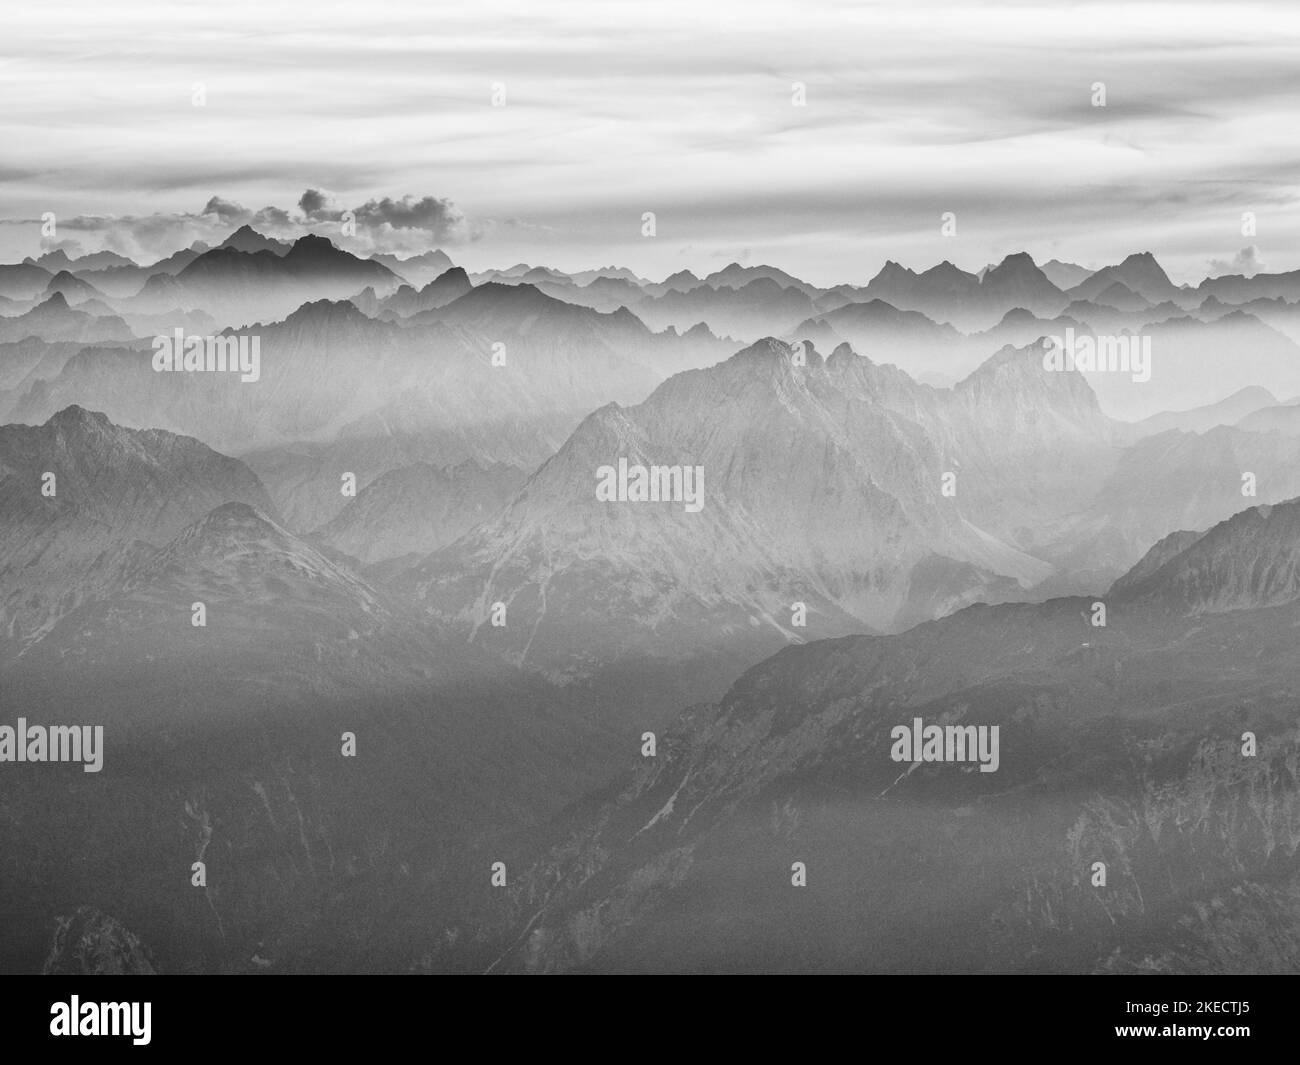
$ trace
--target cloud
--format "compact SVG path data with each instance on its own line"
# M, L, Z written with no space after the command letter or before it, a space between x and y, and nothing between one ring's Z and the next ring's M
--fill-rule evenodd
M353 222L358 239L382 251L422 251L434 244L457 244L478 239L483 227L471 224L462 211L449 199L427 195L418 198L409 194L397 199L391 197L373 198L355 207L345 209L332 193L309 187L298 200L298 207L306 221L313 224Z
M213 195L200 213L204 215L213 215L224 225L238 226L248 221L253 214L240 204Z
M449 236L465 224L465 217L449 199L426 196L418 200L408 194L400 200L394 200L388 197L368 201L356 210L357 223L377 228L386 224L395 229L421 229L439 235L439 239Z
M1238 251L1231 260L1213 259L1209 260L1209 276L1217 276L1226 274L1241 275L1249 277L1263 270L1266 265L1257 246L1252 245Z
M304 216L313 221L338 221L344 212L336 206L332 197L326 192L313 188L306 189L299 199L297 205Z
M234 200L213 194L198 212L161 212L148 215L82 215L58 219L58 229L98 238L99 246L142 261L164 257L197 241L216 245L237 227L247 224L268 236L291 241L311 232L321 234L362 255L379 252L420 253L437 245L462 243L479 239L490 223L472 223L450 199L431 196L371 199L349 210L328 192L312 187L303 191L293 210L269 205L254 211ZM11 225L40 225L40 219L27 218L4 220ZM355 232L345 235L342 224L346 219L355 222ZM43 241L44 250L52 250L56 245Z
M550 236L557 232L555 228L551 226L526 220L522 218L512 216L502 220L499 225L505 228L535 234ZM478 228L490 227L495 228L498 223L490 222L478 223Z
M41 239L41 254L62 250L71 258L77 258L86 253L83 244L79 241L71 239Z
M253 227L260 230L271 229L279 231L288 230L294 223L288 211L281 208L268 206L261 209L252 216L250 223Z
M895 4L814 0L798 10L738 0L683 4L666 20L662 4L508 3L488 14L477 5L315 5L309 28L292 5L233 0L207 31L190 19L158 25L154 4L124 0L96 28L95 50L54 32L40 5L18 6L6 21L6 48L25 60L14 74L21 104L0 115L5 202L20 215L197 210L218 189L217 211L275 203L258 223L283 238L316 229L337 239L343 210L359 212L353 248L481 241L470 255L513 260L545 252L551 265L623 261L644 273L709 265L709 251L746 247L809 279L865 281L884 259L906 254L918 265L956 258L972 268L1018 247L1102 262L1148 246L1177 274L1196 277L1211 257L1232 258L1230 220L1244 209L1267 210L1272 270L1294 266L1300 239L1295 147L1286 137L1300 94L1300 10L1293 4L1105 3L1082 35L1079 19L1098 6L1065 1L990 0L977 6L934 0ZM207 74L208 108L189 106L196 59L216 40L238 41L237 65ZM215 216L176 224L172 247L211 229ZM956 245L939 235L937 217L951 209L962 219ZM659 239L643 240L636 218L658 211ZM35 245L34 233L0 232L12 247ZM490 85L508 83L507 106L492 108ZM1095 81L1107 83L1106 107L1091 106ZM794 81L807 85L806 107L791 106ZM69 26L92 0L67 0ZM698 260L680 262L683 243Z

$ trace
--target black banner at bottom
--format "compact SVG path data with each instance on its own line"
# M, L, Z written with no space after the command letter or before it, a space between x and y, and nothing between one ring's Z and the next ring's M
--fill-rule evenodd
M711 1034L733 1050L753 1040L772 1054L786 1041L819 1054L830 1038L848 1039L860 1051L906 1044L927 1049L1116 1049L1131 1043L1138 1051L1155 1043L1177 1053L1198 1045L1215 1051L1293 1049L1295 1001L1300 984L1286 977L866 976L832 989L825 983L753 979L729 988L655 985L613 977L562 985L517 980L510 984L389 976L148 977L96 977L11 977L1 981L0 1029L5 1053L71 1050L97 1054L111 1048L135 1053L199 1051L310 1052L399 1051L414 1044L445 1054L468 1039L488 1054L520 1047L553 1049L601 1035L676 1043ZM602 1055L625 1043L605 1043Z

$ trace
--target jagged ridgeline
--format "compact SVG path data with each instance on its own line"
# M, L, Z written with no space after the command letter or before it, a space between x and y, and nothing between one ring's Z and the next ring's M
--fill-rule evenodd
M0 268L0 968L20 972L505 971L1291 971L1300 957L1295 636L1300 611L1300 273L1174 282L1149 252L1097 269L1015 253L975 273L945 262L920 272L891 262L863 284L816 285L766 264L648 279L620 266L572 273L534 264L471 272L442 252L363 256L317 233L292 239L247 226L144 264L115 253L49 253ZM213 373L220 351L258 362ZM1109 357L1140 353L1149 374Z

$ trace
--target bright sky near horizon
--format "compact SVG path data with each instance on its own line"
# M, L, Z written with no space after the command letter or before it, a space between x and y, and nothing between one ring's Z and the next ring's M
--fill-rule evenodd
M771 263L816 283L864 283L889 258L920 269L946 258L971 271L1016 250L1098 266L1150 249L1179 282L1213 273L1300 268L1300 5L1293 3L960 3L721 2L310 3L261 0L216 4L77 1L7 6L0 52L0 259L40 253L39 217L53 211L59 240L155 259L197 239L218 240L244 218L277 237L314 229L355 250L417 251L437 245L470 270L532 262L572 270L618 263L655 279L684 267L703 274L733 261ZM338 236L337 212L362 207L357 237ZM656 236L642 237L642 213L655 213ZM956 236L941 236L943 213L956 214ZM1242 213L1255 212L1257 234L1242 235ZM1106 107L1093 107L1094 83L1104 82Z

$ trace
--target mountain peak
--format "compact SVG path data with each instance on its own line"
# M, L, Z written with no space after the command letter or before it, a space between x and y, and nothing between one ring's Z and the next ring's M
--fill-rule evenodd
M337 324L347 321L368 321L372 320L353 303L348 300L319 299L301 305L284 319L284 325L323 321Z
M114 428L113 424L106 414L100 412L90 411L76 404L72 404L50 416L44 424L49 426L66 430L70 428L83 428L92 427L100 429L107 428Z
M1193 615L1280 605L1300 599L1300 498L1280 503L1258 505L1242 510L1202 534L1182 532L1162 541L1124 577L1114 587L1130 599L1160 603Z
M1120 266L1129 265L1153 265L1158 267L1159 265L1153 253L1149 251L1130 253L1121 263Z
M232 232L226 239L226 244L237 237L246 236L262 237L263 235L254 230L249 224L245 223Z
M1032 271L1036 273L1040 272L1031 255L1024 251L1009 254L986 274L986 278L999 273L1018 273Z
M964 277L971 276L950 261L945 260L924 271L920 276L930 279Z
M471 285L468 274L463 267L453 265L444 271L426 285L421 291L426 292L437 287L442 287L449 284L466 285Z
M763 362L775 359L786 359L792 350L791 346L776 338L769 336L760 339L752 344L733 355L729 361L742 362Z
M476 286L470 294L481 300L499 301L502 306L521 306L555 304L564 303L547 295L531 283L523 282L516 284L508 284L495 281Z
M1142 273L1167 279L1167 275L1153 253L1149 251L1144 251L1128 255L1120 264L1117 269L1121 270L1130 269L1137 269Z
M218 247L225 248L232 248L246 252L270 251L278 255L282 254L288 250L290 246L286 243L266 236L255 230L249 224L244 224L230 234Z
M208 589L221 594L233 594L246 603L259 599L301 611L304 600L294 594L293 588L310 589L314 602L325 596L329 599L328 613L355 608L359 614L374 617L384 609L372 588L345 566L335 562L302 539L287 531L262 509L241 501L227 501L213 508L183 530L135 573L133 579L141 588L162 582L196 590Z
M873 280L900 277L912 277L916 276L913 271L892 260L887 260Z
M845 362L867 357L858 355L848 342L841 342L832 351L826 361L829 368L835 368Z
M325 259L340 256L352 257L349 253L341 249L326 237L315 234L307 234L295 240L284 257L290 259Z
M1011 325L1019 323L1031 323L1038 320L1036 315L1031 311L1022 307L1013 307L1006 312L1000 323L1002 325Z

